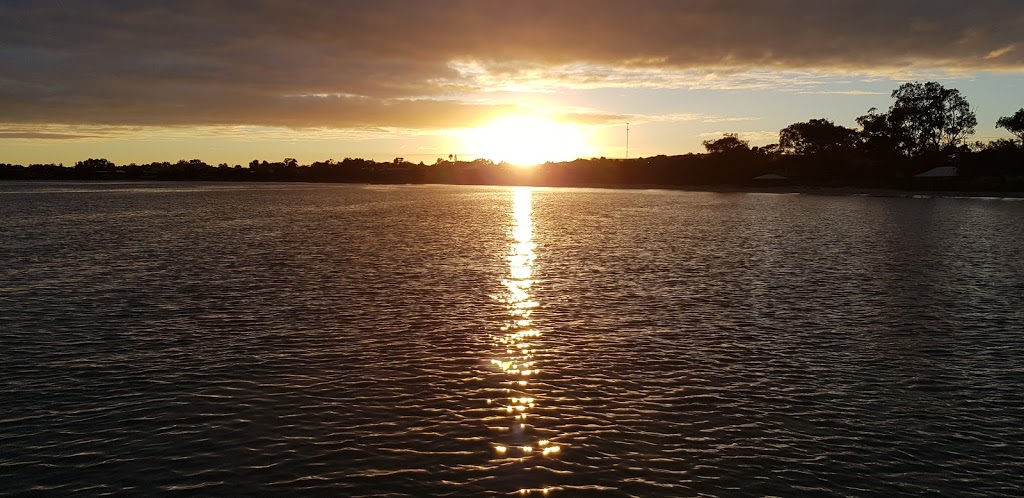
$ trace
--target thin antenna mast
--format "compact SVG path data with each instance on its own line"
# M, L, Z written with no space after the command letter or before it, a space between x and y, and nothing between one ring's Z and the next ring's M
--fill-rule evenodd
M625 154L627 161L629 158L629 131L630 131L629 127L629 123L627 121L626 128L626 154Z

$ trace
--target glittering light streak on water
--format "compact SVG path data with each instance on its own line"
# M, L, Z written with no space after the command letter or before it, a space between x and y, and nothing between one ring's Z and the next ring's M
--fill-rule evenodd
M493 366L504 374L504 382L495 394L495 399L487 401L503 416L497 420L494 429L498 438L492 443L495 455L505 465L516 467L531 466L536 459L555 457L563 450L557 432L534 425L530 417L537 410L557 411L557 407L545 405L544 394L538 383L542 370L537 358L540 353L537 344L542 334L534 327L534 314L539 305L529 294L534 283L534 264L537 257L534 239L530 188L520 187L513 190L512 218L513 222L509 230L510 246L506 258L508 262L508 274L501 280L506 291L497 298L507 307L508 318L493 337L495 358L490 359ZM528 493L530 488L521 488L520 493Z

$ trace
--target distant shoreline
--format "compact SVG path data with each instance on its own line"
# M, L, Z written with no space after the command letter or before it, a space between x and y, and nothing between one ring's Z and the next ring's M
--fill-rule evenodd
M399 186L466 186L560 188L623 190L656 190L707 193L795 194L825 196L852 196L898 198L955 198L1024 199L1024 191L964 190L912 189L842 186L810 186L790 185L786 186L726 185L705 185L693 186L650 184L590 184L568 185L504 184L459 183L357 182L218 180L184 179L167 180L153 179L0 179L0 184L35 183L114 184L164 184L168 183L254 185L281 184L332 185Z
M795 194L829 196L855 196L901 198L935 197L946 198L1015 198L1024 199L1024 192L1018 191L972 191L921 189L869 188L851 187L827 187L807 186L777 187L717 186L705 188L685 188L663 187L642 187L644 188L722 193L753 193L776 194Z

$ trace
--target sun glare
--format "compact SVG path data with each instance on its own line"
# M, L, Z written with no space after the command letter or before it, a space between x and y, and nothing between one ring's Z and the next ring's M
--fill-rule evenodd
M463 135L463 148L474 156L522 166L536 165L548 161L566 161L593 155L593 148L588 142L588 132L580 126L562 123L541 116L529 115L513 115L499 118L476 128L466 130Z

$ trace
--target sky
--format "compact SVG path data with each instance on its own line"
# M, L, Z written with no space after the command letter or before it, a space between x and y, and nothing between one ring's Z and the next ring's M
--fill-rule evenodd
M1019 0L768 0L746 1L714 0L394 0L110 1L0 0L0 163L68 163L101 156L120 164L199 158L210 163L246 164L253 159L297 158L301 163L350 157L432 163L442 157L509 159L527 148L539 151L528 159L669 155L703 151L702 142L732 131L756 145L778 142L778 130L792 123L823 117L851 128L871 108L888 109L891 91L906 81L935 81L961 91L978 114L977 141L1011 136L994 123L1024 107L1024 3Z

